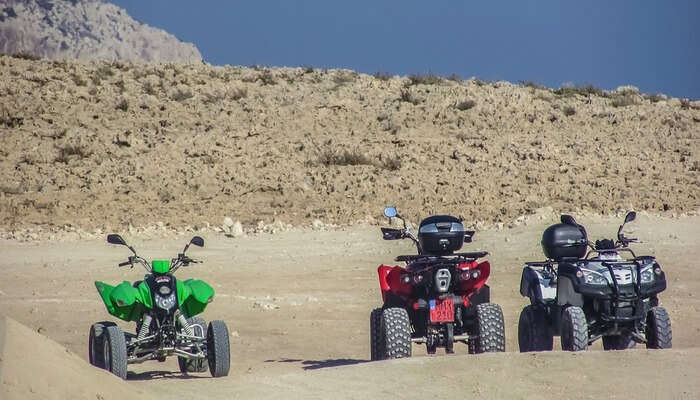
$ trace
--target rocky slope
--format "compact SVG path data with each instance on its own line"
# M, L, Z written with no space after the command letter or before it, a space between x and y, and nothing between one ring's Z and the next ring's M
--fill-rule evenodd
M202 56L193 44L181 42L172 35L164 31L135 21L122 9L112 4L97 0L5 0L0 5L0 54L23 54L52 59L87 59L124 60L154 62L201 62Z
M381 217L381 207L391 203L412 220L430 213L446 212L464 216L468 223L510 223L518 217L548 206L552 210L612 214L623 208L670 214L696 213L700 205L700 103L639 94L633 87L606 93L589 88L570 88L556 91L504 82L454 81L425 76L411 77L368 76L345 70L280 69L89 62L50 62L1 57L0 66L0 228L6 230L35 226L78 226L86 229L152 225L159 222L172 226L220 224L225 215L241 221L246 229L261 221L307 225L314 220L344 224Z

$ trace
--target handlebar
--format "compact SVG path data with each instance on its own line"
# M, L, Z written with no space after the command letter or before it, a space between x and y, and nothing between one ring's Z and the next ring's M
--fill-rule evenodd
M120 264L119 262L118 267L122 267L130 265L132 265L132 262L130 261L126 261L121 263Z

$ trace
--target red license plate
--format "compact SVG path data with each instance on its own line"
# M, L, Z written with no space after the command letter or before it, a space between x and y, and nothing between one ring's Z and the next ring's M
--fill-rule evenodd
M443 300L429 300L430 318L431 322L454 322L454 302L452 298L448 298Z

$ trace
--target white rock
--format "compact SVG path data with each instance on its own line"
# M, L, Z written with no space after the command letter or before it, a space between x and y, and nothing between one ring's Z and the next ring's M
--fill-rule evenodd
M234 237L240 237L245 236L245 231L244 233L243 227L240 221L235 221L237 222L234 222L230 229L230 234Z

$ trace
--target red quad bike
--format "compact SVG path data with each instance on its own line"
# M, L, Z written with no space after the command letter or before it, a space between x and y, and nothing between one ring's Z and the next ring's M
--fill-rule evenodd
M404 229L381 228L384 240L410 239L416 244L418 255L399 255L395 260L407 263L405 267L382 265L378 267L379 282L382 294L383 306L372 311L370 317L371 360L377 360L410 357L412 353L412 343L426 344L428 354L435 354L437 347L444 347L447 353L454 353L454 342L462 342L468 345L468 353L505 352L505 339L503 314L499 305L490 303L490 290L486 282L490 273L489 261L476 262L488 252L455 253L465 242L471 242L474 231L465 231L460 219L447 215L437 215L426 218L420 223L417 238L394 207L386 207L383 213L390 219L396 217L403 221Z

